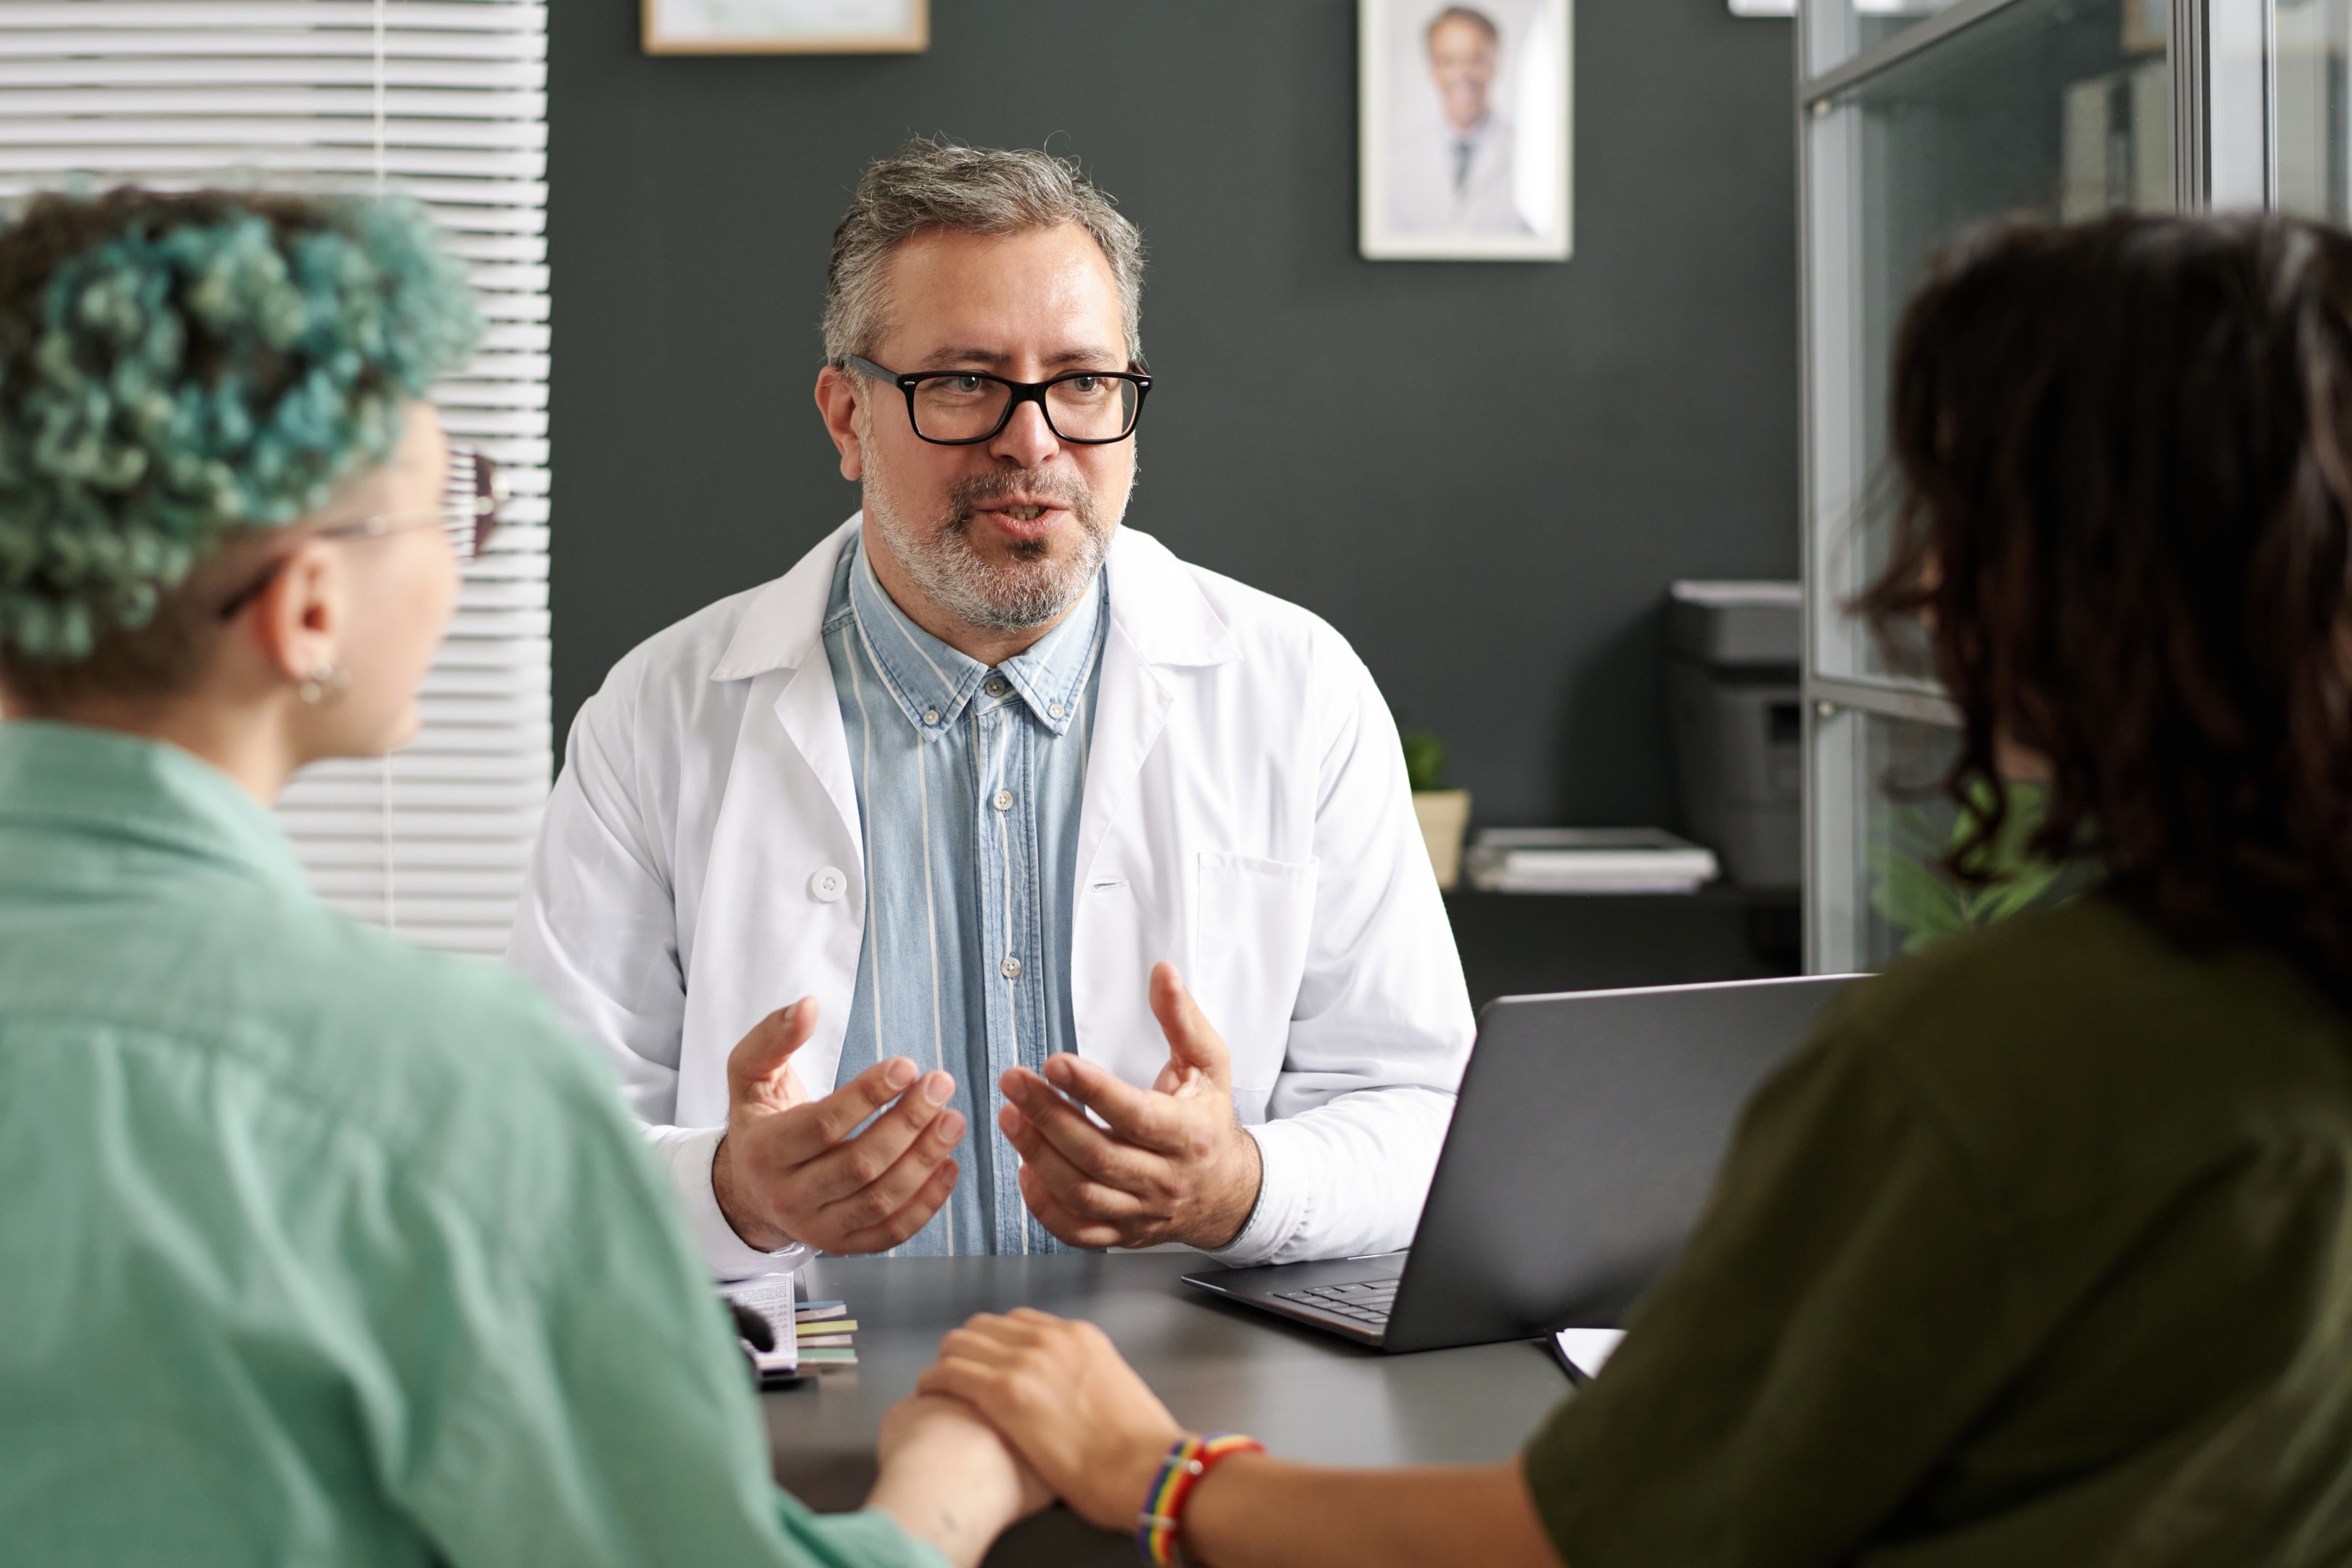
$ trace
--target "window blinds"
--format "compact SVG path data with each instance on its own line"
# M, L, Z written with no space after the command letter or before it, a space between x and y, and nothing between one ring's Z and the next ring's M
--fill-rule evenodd
M550 779L547 385L549 339L545 237L545 5L517 0L11 0L0 5L0 198L14 202L40 188L137 183L165 189L215 184L405 193L425 205L471 272L488 327L478 359L435 394L452 439L488 453L510 479L513 498L490 552L467 569L457 619L423 692L424 731L410 747L384 762L320 763L294 781L278 810L321 895L338 907L431 945L494 955L503 950Z

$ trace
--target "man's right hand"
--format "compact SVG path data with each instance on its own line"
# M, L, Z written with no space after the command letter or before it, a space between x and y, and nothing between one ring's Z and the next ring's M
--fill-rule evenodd
M835 1255L879 1252L897 1246L921 1229L947 1199L960 1171L951 1156L964 1131L965 1116L945 1106L954 1093L954 1079L943 1070L922 1075L915 1063L901 1057L879 1062L822 1100L812 1100L789 1064L791 1056L814 1034L818 1004L806 997L762 1019L731 1051L728 1066L730 1121L712 1162L712 1191L722 1214L746 1246L771 1252L797 1241ZM854 1137L850 1133L894 1100L898 1103Z

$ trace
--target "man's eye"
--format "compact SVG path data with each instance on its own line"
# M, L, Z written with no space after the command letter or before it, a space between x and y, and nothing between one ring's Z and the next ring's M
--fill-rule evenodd
M961 375L949 378L947 384L949 390L960 394L968 395L978 392L983 384L982 379L975 375Z
M1103 377L1087 375L1075 377L1067 384L1076 391L1085 394L1092 394L1099 391L1103 384Z

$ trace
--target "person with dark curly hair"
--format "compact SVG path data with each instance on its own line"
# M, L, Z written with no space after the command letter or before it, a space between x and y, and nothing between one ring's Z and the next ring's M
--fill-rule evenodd
M446 440L426 390L464 361L478 328L469 289L414 207L363 200L127 190L37 200L0 234L0 1563L760 1563L895 1568L974 1562L999 1528L1040 1499L994 1433L952 1401L911 1400L891 1414L872 1508L821 1518L774 1489L747 1370L675 1204L595 1049L570 1034L524 981L490 965L425 952L325 910L267 807L303 764L394 750L418 728L417 693L458 596L458 561L485 543L497 517L488 465Z
M1924 616L1937 669L1966 722L1948 791L1972 820L1951 869L1981 882L2019 781L2047 797L2032 846L2095 877L2084 895L1944 944L1845 993L1811 1041L1755 1095L1685 1257L1637 1307L1616 1355L1504 1465L1389 1472L1309 1468L1183 1429L1092 1328L1027 1311L977 1319L950 1335L919 1386L976 1404L1072 1505L1103 1526L1139 1531L1153 1558L1237 1568L1385 1564L2162 1568L2352 1562L2352 235L2286 219L2125 219L1998 231L1949 252L1906 312L1894 364L1893 449L1904 496L1893 565L1864 600L1885 634Z

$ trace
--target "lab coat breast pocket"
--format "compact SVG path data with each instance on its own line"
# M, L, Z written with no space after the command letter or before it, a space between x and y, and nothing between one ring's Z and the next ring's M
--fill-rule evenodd
M1312 925L1318 861L1283 861L1210 850L1199 855L1194 972L1186 977L1202 1010L1232 1052L1236 1113L1244 1123L1260 1122L1286 1052L1287 1032L1303 977Z

